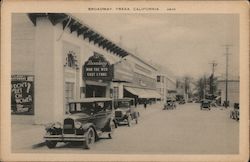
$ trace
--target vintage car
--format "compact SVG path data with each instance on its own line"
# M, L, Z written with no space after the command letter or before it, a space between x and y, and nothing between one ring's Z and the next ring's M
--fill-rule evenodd
M240 116L239 107L239 103L235 103L234 105L234 109L230 112L230 118L234 119L238 121L239 121L240 117L238 116Z
M200 108L201 110L206 109L211 110L210 105L210 101L208 100L202 100L201 103Z
M193 99L190 98L186 101L189 103L193 103Z
M133 119L137 125L138 121L139 113L133 105L133 99L131 98L120 98L122 99L117 99L114 101L115 105L115 120L117 124L118 125L125 124L129 126L131 126L131 123Z
M47 125L46 129L46 133L44 137L46 144L48 148L54 148L58 142L82 142L84 147L85 148L89 149L98 138L106 134L108 138L112 138L112 134L116 125L114 118L113 110L112 105L112 100L108 98L88 98L77 101L69 101L69 113L62 122L58 122Z
M163 110L174 109L176 108L176 101L171 99L167 99L165 105L164 103L164 107Z
M180 99L179 102L179 104L185 104L187 102L183 99Z

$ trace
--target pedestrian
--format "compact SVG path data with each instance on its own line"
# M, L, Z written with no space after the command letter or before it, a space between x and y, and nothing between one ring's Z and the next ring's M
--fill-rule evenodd
M144 107L146 110L147 106L147 100L145 100L144 103Z

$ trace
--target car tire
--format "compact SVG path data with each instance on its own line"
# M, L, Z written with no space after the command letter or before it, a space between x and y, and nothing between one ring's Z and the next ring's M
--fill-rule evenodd
M46 140L45 142L47 147L50 149L55 148L57 143L56 141L50 141Z
M91 126L86 133L84 144L84 148L86 149L90 149L93 144L94 144L96 137L95 136L95 132L93 128Z
M114 133L114 131L116 127L116 125L114 121L110 121L110 126L109 124L110 130L110 132L108 134L108 138L111 139L112 139L112 137Z

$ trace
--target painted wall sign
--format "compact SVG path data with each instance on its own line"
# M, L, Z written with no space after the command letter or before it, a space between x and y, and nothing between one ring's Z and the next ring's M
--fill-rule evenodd
M34 113L34 76L30 75L12 75L11 78L11 113L14 114L18 114L33 115Z
M132 67L133 66L128 63L128 62L124 60L125 61L121 61L114 64L114 80L119 81L133 82L134 73Z
M113 65L109 65L111 64L105 59L103 55L97 53L93 53L95 54L89 58L85 63L83 66L83 79L86 80L94 80L111 81L113 77Z

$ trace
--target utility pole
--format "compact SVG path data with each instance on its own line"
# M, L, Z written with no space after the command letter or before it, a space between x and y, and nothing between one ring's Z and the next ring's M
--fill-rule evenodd
M217 64L213 59L213 62L212 63L208 63L212 65L212 72L210 84L210 92L213 96L214 94L214 85L213 87L214 80L214 76L215 68L217 65Z
M226 52L225 54L226 56L226 80L225 95L225 107L226 109L229 105L228 104L228 66L229 54L230 56L229 51L229 47L233 45L226 44L225 46L224 44Z
M206 93L206 76L204 74L203 85L204 83L203 90L203 99L205 99Z

